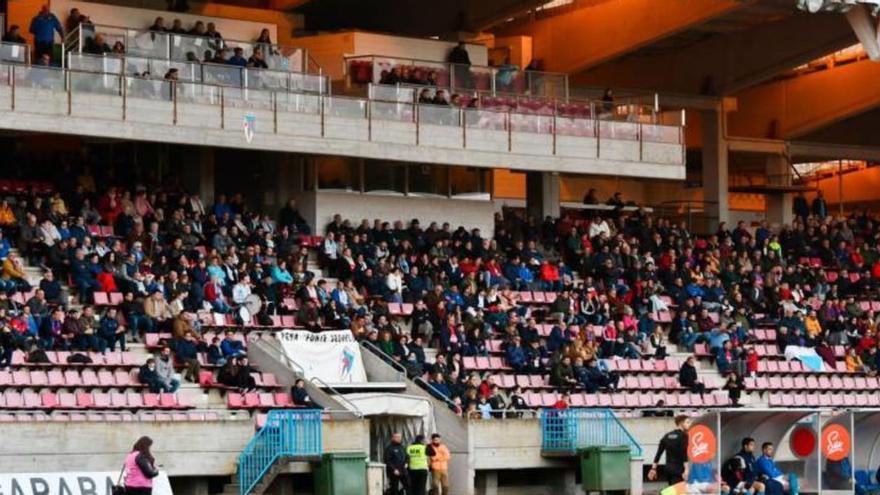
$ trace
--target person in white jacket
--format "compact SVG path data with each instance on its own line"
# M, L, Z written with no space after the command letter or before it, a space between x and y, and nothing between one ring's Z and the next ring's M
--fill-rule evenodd
M386 285L389 291L389 302L402 303L403 278L399 268L396 268L386 276Z

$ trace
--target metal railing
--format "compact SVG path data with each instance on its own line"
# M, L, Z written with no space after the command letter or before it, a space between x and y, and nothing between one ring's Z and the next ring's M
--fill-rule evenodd
M452 410L458 412L459 406L454 403L451 399L443 394L430 383L424 380L422 377L417 376L412 378L413 382L418 385L433 397L443 402ZM361 346L365 348L390 365L397 370L399 374L403 374L401 379L406 379L407 375L406 369L403 366L396 362L376 345L368 341L361 341Z
M657 98L652 98L655 103L642 103L641 97L632 99L622 98L615 101L609 101L531 96L527 95L507 94L497 95L480 91L470 91L456 94L461 100L461 106L506 112L510 110L527 115L554 115L565 118L573 117L655 124L668 124L682 115L675 112L661 112ZM432 86L404 84L390 85L369 83L366 94L370 100L390 103L407 104L417 103L422 92L427 91L432 98L437 91L444 89ZM682 124L680 120L675 124Z
M371 352L397 371L398 379L400 381L405 381L407 377L407 373L406 368L399 363L395 361L383 351L370 341L362 340L359 342L362 347Z
M455 91L484 91L492 94L505 93L550 97L567 98L569 94L568 75L561 73L523 70L513 65L494 67L474 65L465 65L443 62L376 55L360 55L344 57L344 68L348 81L355 84L380 83L396 67L399 71L408 70L411 79L426 80L431 72L437 79L431 82L435 86Z
M300 72L250 68L229 65L135 57L110 54L102 55L68 52L65 58L65 68L79 71L134 76L162 80L169 70L176 68L178 81L203 83L224 86L277 91L282 92L330 93L330 80L325 76Z
M588 157L602 158L606 140L632 141L638 145L630 149L631 161L643 162L646 143L672 144L681 147L681 163L668 159L670 166L684 164L684 127L677 126L552 115L521 114L510 110L478 109L413 103L409 104L374 101L368 99L307 93L233 87L207 83L150 79L113 73L91 72L39 66L23 66L6 64L6 78L1 77L4 66L0 64L0 86L11 86L8 105L11 110L28 110L28 105L43 105L47 98L30 93L19 99L19 88L49 90L66 93L66 109L57 104L32 112L86 116L101 119L216 128L239 127L241 121L230 121L230 115L240 115L242 111L261 114L260 133L290 136L332 137L381 142L391 139L398 144L426 145L453 148L516 152L540 155ZM79 108L76 103L79 93L106 96L105 100L89 99L89 106ZM388 125L374 126L375 121L407 124L394 130L394 136L378 134L389 130ZM289 118L295 114L311 116L295 123Z
M251 440L239 456L238 476L240 493L244 495L250 494L254 488L277 461L286 457L317 457L323 453L322 438L322 410L272 410L268 414L265 424Z
M632 457L642 457L643 450L641 446L610 409L543 409L540 416L542 433L542 451L550 453L576 453L578 449L594 446L629 446Z
M89 39L93 39L96 34L101 34L111 48L117 41L123 44L126 54L138 57L182 61L203 60L207 52L230 51L242 47L246 57L251 55L255 48L260 48L270 69L284 71L305 72L313 70L320 74L321 68L309 55L307 49L250 41L220 39L204 36L153 31L97 24L82 24L65 36L64 44L66 52L81 53L86 47Z

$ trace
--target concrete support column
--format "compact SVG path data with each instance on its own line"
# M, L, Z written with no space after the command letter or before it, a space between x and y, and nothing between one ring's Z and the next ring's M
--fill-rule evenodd
M576 483L576 473L574 469L565 469L560 472L556 480L554 493L557 495L578 495L579 493L583 493L581 486Z
M204 148L200 150L199 165L199 185L198 192L199 196L206 208L214 203L215 185L215 165L214 156L215 150L212 148Z
M702 136L703 140L702 161L703 170L702 177L706 213L709 218L708 231L713 232L717 230L719 223L724 222L729 223L728 177L728 147L724 132L725 126L724 119L726 118L724 110L720 109L716 111L702 111Z
M498 495L498 472L493 470L489 471L481 471L478 477L477 495Z
M771 226L778 227L789 224L790 225L793 219L792 204L793 202L792 193L770 193L766 195L766 219ZM772 155L767 158L765 170L768 184L784 186L790 186L792 182L792 178L791 169L787 157L780 155Z
M560 214L560 194L559 177L558 173L552 172L526 172L526 199L527 213L539 221L547 216L558 217Z

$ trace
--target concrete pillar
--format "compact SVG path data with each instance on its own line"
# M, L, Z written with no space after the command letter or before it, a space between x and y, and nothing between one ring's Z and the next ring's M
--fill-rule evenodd
M788 224L790 225L793 219L792 204L793 202L792 193L768 193L766 196L766 219L771 226L778 227ZM772 155L767 158L765 171L768 184L789 186L792 182L792 176L787 157L780 155Z
M723 110L702 112L702 137L703 141L702 160L702 178L706 213L709 218L708 231L715 232L720 222L729 222L728 177L728 149L724 131L725 127L724 120L726 118Z
M206 208L210 207L214 202L215 186L215 165L214 156L215 150L212 148L202 148L200 152L199 163L200 163L199 172L199 185L198 192L199 196Z
M556 479L556 484L554 492L557 495L578 495L579 493L583 493L580 486L576 482L576 473L574 469L565 469L561 471Z
M494 470L488 471L482 471L478 477L477 495L498 495L498 472Z
M526 172L526 199L527 213L535 218L539 221L547 216L558 217L560 214L560 194L559 177L558 173L552 172Z

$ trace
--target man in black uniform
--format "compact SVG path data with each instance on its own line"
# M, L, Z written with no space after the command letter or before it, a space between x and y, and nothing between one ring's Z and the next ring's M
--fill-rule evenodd
M389 489L388 493L391 495L398 495L406 492L406 471L407 455L402 443L402 434L398 432L392 433L391 442L385 449L383 459L386 466L386 472L389 483Z
M666 456L665 463L665 477L667 484L671 486L687 480L688 470L688 431L690 424L690 418L686 415L675 416L675 429L665 434L659 443L657 452L654 458L652 466L648 474L648 479L653 481L658 479L658 464L665 451Z

